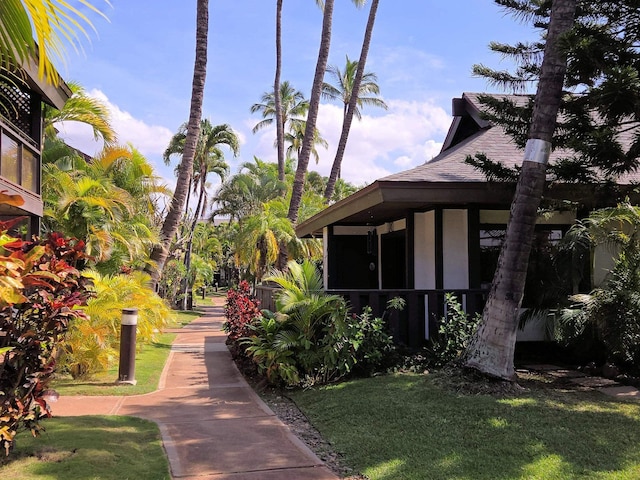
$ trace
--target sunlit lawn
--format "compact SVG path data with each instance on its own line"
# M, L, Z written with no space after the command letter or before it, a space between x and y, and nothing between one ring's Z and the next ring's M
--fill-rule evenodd
M137 479L170 480L169 465L164 453L158 427L153 422L131 417L105 416L92 416L90 417L72 417L46 420L44 423L46 430L39 438L32 438L28 432L21 432L16 438L16 447L8 461L4 464L0 463L0 478L20 480L110 480Z
M373 480L434 479L622 479L640 479L640 405L618 402L596 392L560 392L548 390L527 390L516 397L501 399L486 395L467 395L457 394L437 385L432 375L398 374L348 382L343 384L293 393L292 397L320 431L345 456L347 463Z

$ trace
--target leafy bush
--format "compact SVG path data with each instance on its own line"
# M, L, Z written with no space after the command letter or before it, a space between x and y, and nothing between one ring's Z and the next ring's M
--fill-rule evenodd
M277 320L273 313L265 310L262 317L256 319L249 326L253 336L244 338L241 343L246 346L246 352L256 364L260 373L265 375L268 381L273 384L283 381L287 384L292 385L299 383L299 373L293 357L294 353L289 347L283 335L283 323Z
M593 290L590 294L576 295L571 297L575 303L572 307L562 310L556 330L556 338L565 344L570 345L587 342L595 346L604 345L606 360L637 370L640 363L640 251L621 252L607 279L602 286Z
M334 381L350 373L357 367L361 373L370 373L379 367L386 355L393 350L392 338L386 335L383 318L372 318L369 307L360 315L351 314L343 297L326 294L322 289L322 279L314 264L308 261L301 264L290 261L287 272L272 272L268 279L283 288L276 295L277 314L265 311L265 318L255 321L251 329L252 336L243 340L248 354L272 383L282 381L290 385L324 383Z
M126 274L110 275L101 275L96 270L85 271L85 276L92 280L92 290L95 294L87 303L85 310L88 318L72 322L66 340L61 362L62 366L75 378L85 377L106 369L117 359L120 337L122 308L138 308L138 321L136 335L136 340L139 345L152 342L173 314L164 301L148 287L149 276L142 272L137 271Z
M473 318L465 312L454 294L448 293L445 295L446 315L441 319L438 331L438 336L431 341L431 350L434 356L434 363L438 366L444 365L448 363L460 361L467 348L468 344L476 330L482 317L477 313Z
M50 414L45 398L47 386L54 371L56 351L68 328L70 321L84 317L83 312L75 308L85 304L89 294L87 287L88 279L82 277L75 265L85 259L83 242L72 239L66 239L55 233L43 240L25 241L7 235L7 231L15 222L0 223L0 444L8 455L13 443L13 439L19 428L27 428L36 436L41 429L39 419Z
M237 289L231 288L227 291L227 299L224 310L226 320L223 325L223 329L228 335L230 340L235 341L243 337L251 335L250 324L253 319L261 317L261 313L259 309L259 302L250 292L250 287L247 281L242 280L239 284Z

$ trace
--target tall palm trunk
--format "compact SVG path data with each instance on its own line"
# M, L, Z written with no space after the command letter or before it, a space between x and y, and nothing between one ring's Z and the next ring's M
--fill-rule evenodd
M190 272L193 242L194 233L198 223L199 218L204 207L203 208L206 191L205 187L206 177L201 171L201 177L200 188L197 205L194 213L194 217L189 230L187 240L184 259L185 271L185 275L182 287L183 292L182 305L182 310L187 310L188 294L190 287L189 276Z
M288 215L289 220L295 225L298 219L298 215L304 187L305 178L313 145L314 135L316 124L322 89L323 80L328 60L331 39L332 17L334 4L334 0L326 0L324 10L321 40L312 89L302 148L298 159L298 163L295 175Z
M522 299L538 208L544 187L546 167L551 149L551 143L561 98L568 57L560 45L560 39L573 25L577 0L553 0L548 32L527 146L513 202L505 239L488 299L484 310L481 324L468 349L466 365L491 376L509 380L515 380L515 374L513 361L518 321L518 314Z
M281 42L282 30L281 28L283 0L277 0L276 21L276 68L274 86L275 119L276 127L278 166L278 177L280 181L285 181L285 160L284 137L284 128L280 84L282 57L282 46Z
M189 119L187 126L187 132L182 159L179 169L176 187L169 210L162 227L160 237L160 244L155 246L152 251L150 257L152 261L150 271L152 288L155 288L160 277L166 261L170 244L177 231L186 199L190 186L196 148L200 132L203 99L206 75L208 32L208 0L197 0L196 39L196 49Z
M325 201L329 202L334 192L336 182L339 177L343 158L354 114L359 96L360 87L364 72L377 12L379 0L373 0L371 5L360 56L352 89L352 93L344 116L341 135L333 164L324 194Z

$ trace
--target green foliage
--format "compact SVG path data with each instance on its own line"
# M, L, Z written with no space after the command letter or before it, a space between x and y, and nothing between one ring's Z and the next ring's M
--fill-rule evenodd
M149 343L153 341L173 314L162 299L148 288L149 276L141 272L133 272L129 274L109 275L102 275L95 271L89 271L84 274L93 281L94 297L88 301L85 311L89 318L72 322L66 339L64 351L61 358L61 365L75 378L88 376L106 369L115 360L119 341L122 308L138 308L137 340L139 344Z
M586 219L577 223L568 231L566 253L589 251L597 246L608 247L608 253L614 255L614 265L602 284L588 293L569 296L570 305L560 310L554 333L556 339L581 354L587 354L593 360L613 362L635 371L640 360L640 311L640 208L626 201L616 206L595 211ZM593 252L591 258L593 271Z
M57 231L83 240L87 245L87 254L91 256L88 262L102 273L115 274L123 268L140 268L146 265L150 248L158 238L155 218L157 210L156 204L166 190L154 175L152 167L143 156L132 147L109 146L93 158L91 162L86 162L75 152L61 144L60 139L46 143L45 153L47 162L43 166L43 192L44 208L43 227L45 231Z
M566 183L591 183L608 192L602 198L615 198L623 187L611 187L619 176L636 170L640 153L640 139L633 131L633 127L640 119L640 78L637 67L640 57L638 49L640 19L637 14L638 5L636 0L603 0L578 3L574 25L562 40L562 47L567 54L567 69L564 85L564 91L577 93L563 95L556 131L552 142L554 150L563 150L562 158L548 166L547 175L551 180ZM533 90L539 78L551 5L550 1L495 0L509 13L535 26L540 32L540 40L509 45L493 41L489 47L502 57L514 61L514 71L496 71L482 65L474 65L474 73L503 90L515 93L525 93ZM485 107L484 116L495 125L500 125L518 146L523 148L528 136L533 108L533 97L517 97L483 96L479 98ZM488 175L489 179L512 180L518 171L479 155L468 161Z
M288 385L326 383L337 380L355 371L364 374L369 374L379 369L384 360L393 350L392 340L386 332L383 319L372 317L368 307L361 315L351 314L343 297L326 294L322 289L322 279L313 262L306 261L301 264L289 262L287 272L272 272L268 280L277 284L282 288L276 296L277 313L263 311L263 316L251 325L251 336L242 340L248 354L272 383L284 382Z
M445 296L446 315L441 319L438 331L438 336L431 341L431 350L433 354L436 365L444 365L448 363L461 361L464 353L481 319L479 313L472 317L464 311L456 296L449 292Z
M0 226L0 323L0 418L0 445L8 455L12 446L14 437L20 428L26 428L36 435L41 431L40 419L51 414L45 398L48 385L55 368L56 351L71 322L84 318L83 312L75 307L84 305L89 295L87 288L87 281L74 266L85 259L83 242L69 240L55 233L42 240L25 241L10 237L6 232L11 226L10 222L2 222Z
M286 338L284 324L276 318L272 312L264 311L263 316L255 319L253 323L249 325L251 336L240 341L246 348L246 352L257 365L260 373L265 375L268 381L273 384L282 381L289 385L298 384L300 380L298 370L295 364L294 353L290 348Z
M595 289L588 295L578 295L571 298L576 302L573 307L562 310L556 331L557 338L567 344L590 342L601 342L605 348L608 361L637 370L640 363L640 250L631 252L622 252L617 259L614 267L602 286Z
M237 288L230 288L227 292L227 300L225 306L225 316L226 320L223 325L223 330L228 333L231 340L237 340L250 334L250 324L255 318L260 318L262 314L259 309L259 302L251 293L249 283L243 280L239 284Z

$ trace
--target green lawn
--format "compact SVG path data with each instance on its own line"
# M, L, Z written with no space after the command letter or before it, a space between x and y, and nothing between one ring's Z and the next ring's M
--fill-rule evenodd
M440 386L433 375L398 374L348 382L343 384L293 393L292 397L317 428L345 457L347 463L373 480L431 479L559 479L640 479L640 404L618 402L596 392L565 392L531 389L510 398L497 398L487 395L462 395Z
M28 432L21 432L16 438L16 446L9 460L0 461L0 478L6 479L35 480L112 480L137 479L170 480L169 465L164 453L158 427L152 422L132 417L104 416L92 416L90 417L74 417L46 420L44 424L46 431L39 437L34 439Z
M172 342L176 338L176 333L165 333L158 336L157 342L142 346L136 357L136 366L135 375L137 382L136 386L114 383L118 378L118 363L114 364L105 372L95 375L89 379L73 379L69 377L59 377L52 384L52 388L62 395L134 395L148 393L157 390L159 380L170 351ZM175 321L168 325L167 328L180 328L188 324L201 314L194 312L177 312Z

